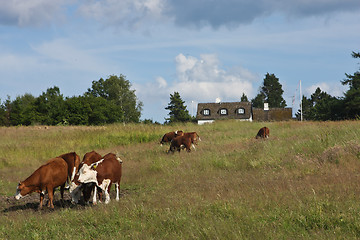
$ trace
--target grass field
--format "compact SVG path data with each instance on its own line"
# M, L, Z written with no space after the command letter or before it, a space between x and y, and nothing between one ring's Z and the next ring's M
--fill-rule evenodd
M255 122L219 121L212 124L199 126L191 124L170 126L152 125L109 125L102 127L22 127L0 128L0 239L212 239L360 239L360 121L326 122L279 122L263 123ZM48 159L67 152L76 151L81 157L93 149L103 155L109 152L117 153L123 161L123 172L120 202L113 200L107 205L87 206L56 205L53 211L48 209L36 210L39 195L34 193L18 201L13 199L18 181L23 180ZM192 131L198 132L202 140L197 146L196 151L167 154L168 146L160 147L158 143L164 133L175 130ZM258 129L264 126L270 127L270 138L266 140L254 139ZM56 191L55 197L58 201L61 195Z

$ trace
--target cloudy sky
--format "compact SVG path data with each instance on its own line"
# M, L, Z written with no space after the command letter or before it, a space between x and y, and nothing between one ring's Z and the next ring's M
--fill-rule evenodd
M345 73L353 73L359 69L359 62L351 57L351 51L360 51L360 0L354 0L160 0L0 0L0 99L2 103L9 95L12 100L28 92L37 97L49 87L58 86L65 97L82 95L91 85L92 81L112 75L124 74L132 84L140 101L144 103L141 119L151 119L162 123L169 113L165 108L170 100L170 94L177 91L186 103L189 112L195 114L197 102L214 102L217 97L224 101L239 101L243 92L251 99L257 94L266 73L274 73L282 84L287 105L297 111L299 104L299 81L301 80L303 94L309 97L318 86L324 91L334 96L342 96L347 89L339 82L345 78Z

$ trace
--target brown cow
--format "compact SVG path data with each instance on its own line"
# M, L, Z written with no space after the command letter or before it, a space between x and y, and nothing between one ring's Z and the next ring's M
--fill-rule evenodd
M186 148L186 149L189 153L191 150L192 142L192 138L188 136L178 136L171 141L170 148L168 152L169 153L173 153L176 151L180 152L180 150Z
M265 127L264 127L260 129L257 134L255 138L257 139L260 138L268 138L269 136L269 128Z
M83 165L89 166L103 158L102 157L98 152L92 151L85 154L82 161L79 166L77 171L73 179L72 180L69 191L71 195L73 203L77 203L80 198L81 190L82 190L85 202L88 202L90 198L91 194L94 189L95 185L93 184L81 184L78 180L79 174L76 174L85 166ZM101 192L99 192L99 195L101 195ZM98 197L101 199L101 196Z
M179 130L180 131L170 132L166 133L162 138L162 140L160 142L161 146L165 143L170 143L174 138L178 136L182 136L183 135L183 131Z
M79 174L78 181L82 183L95 183L98 188L99 186L103 192L104 190L105 196L105 204L109 203L110 199L110 194L109 194L112 183L114 183L116 187L116 200L119 201L120 189L120 183L122 172L122 160L113 153L108 153L110 154L105 155L104 158L97 162L90 165L91 166L84 165L84 167L80 169ZM94 193L93 204L96 204L96 193ZM97 189L95 187L95 192Z
M68 165L68 175L67 184L70 185L72 180L74 179L74 177L78 170L80 163L80 157L75 152L71 152L69 153L63 154L57 157L63 158L67 163Z
M191 144L195 151L195 149L196 149L194 144L197 144L199 140L200 142L201 140L199 136L196 132L186 132L188 133L184 133L183 136L185 136L191 138L191 140L192 144Z
M19 200L22 197L33 192L40 193L40 201L39 208L42 208L44 196L46 191L48 192L49 201L48 204L49 207L54 208L53 201L54 189L60 185L61 198L63 199L64 188L68 175L68 166L64 159L58 157L53 159L52 159L37 169L33 174L23 181L18 183L15 199Z

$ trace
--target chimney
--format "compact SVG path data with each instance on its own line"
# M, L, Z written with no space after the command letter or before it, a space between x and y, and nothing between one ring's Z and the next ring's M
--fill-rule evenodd
M269 109L268 103L264 103L264 111L268 111Z

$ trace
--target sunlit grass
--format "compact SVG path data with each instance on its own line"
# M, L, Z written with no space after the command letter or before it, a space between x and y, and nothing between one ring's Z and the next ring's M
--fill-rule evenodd
M88 151L95 150L101 153L116 152L123 160L122 196L119 203L113 200L108 205L80 208L57 208L52 212L27 210L23 211L5 212L0 218L0 239L38 239L42 238L83 239L270 239L360 239L359 171L360 167L360 126L359 121L333 122L276 122L264 123L252 122L220 121L213 124L200 126L191 124L169 126L149 125L110 125L103 127L51 127L47 129L25 128L0 128L1 137L0 144L0 195L7 196L14 194L17 181L26 177L48 158L75 150L81 157ZM164 133L175 130L197 131L202 140L191 153L184 152L167 155L168 146L160 147L158 143ZM258 129L264 126L270 127L270 139L254 139ZM14 205L23 204L21 200Z

